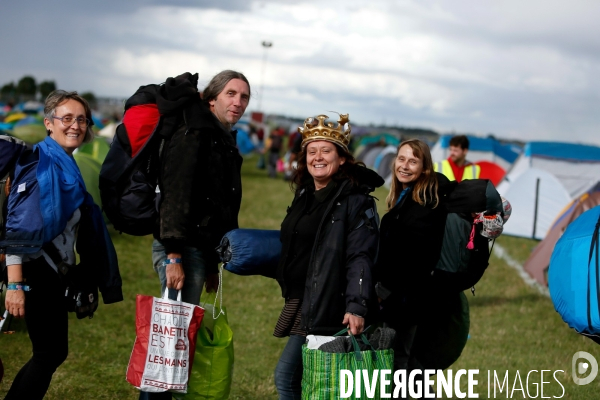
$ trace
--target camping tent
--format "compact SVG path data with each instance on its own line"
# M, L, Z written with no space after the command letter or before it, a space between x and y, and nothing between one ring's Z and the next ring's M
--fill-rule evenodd
M496 187L500 183L505 174L505 170L502 167L495 163L490 161L478 161L474 164L480 165L480 174L479 179L489 179Z
M594 188L575 199L561 212L544 239L538 244L525 263L524 268L533 278L541 284L547 286L547 272L550 262L552 252L558 240L569 224L576 219L579 215L592 208L600 205L600 181Z
M483 161L490 161L496 163L505 170L509 168L521 153L521 149L517 146L510 144L503 144L491 137L485 138L467 135L470 143L467 159L472 162ZM438 162L447 159L449 155L449 145L451 138L455 135L442 135L433 147L431 151L432 158L434 162Z
M587 191L598 182L600 174L600 147L587 145L555 142L531 142L526 145L523 153L508 172L506 181L513 182L522 173L530 168L542 169L551 173L558 179L573 199Z
M396 156L397 150L397 146L393 145L389 145L382 150L377 156L374 162L373 168L379 175L385 178L391 173L390 165Z
M584 335L595 335L591 337L596 343L600 343L600 305L598 301L600 297L599 254L599 247L600 205L587 211L581 215L569 225L557 243L551 257L548 279L549 292L555 309L569 326Z
M98 135L102 137L107 138L111 143L116 132L117 126L118 126L116 122L110 122L103 128L99 130Z
M367 167L372 168L374 165L376 159L379 154L379 153L385 148L378 145L374 145L376 146L370 148L365 152L361 161L364 162Z
M571 199L569 194L554 175L541 169L531 168L526 171L514 182L509 185L504 180L497 188L498 192L510 202L513 210L511 216L510 223L505 226L503 233L515 236L534 238L540 240L544 238L554 219Z
M95 136L92 142L84 144L77 149L77 152L84 153L90 156L101 164L102 164L110 148L110 145L104 137Z
M97 206L102 206L100 195L99 186L99 177L101 166L101 162L93 158L92 155L81 152L75 152L73 156L79 168L88 192L89 192Z
M509 200L513 206L513 214L510 222L503 232L511 235L543 239L554 220L565 206L571 201L594 187L600 178L600 147L568 143L550 142L531 142L526 145L523 153L519 157L498 187L499 193ZM550 192L549 186L554 187ZM535 220L536 226L532 225ZM556 196L551 198L547 196Z

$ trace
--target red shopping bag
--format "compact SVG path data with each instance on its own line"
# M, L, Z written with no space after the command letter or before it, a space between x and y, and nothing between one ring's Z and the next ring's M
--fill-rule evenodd
M200 326L205 310L196 305L181 302L181 291L178 295L178 300L170 300L167 296L167 290L163 298L156 298L151 296L137 295L136 302L136 338L126 374L127 381L142 391L151 392L167 392L186 393L188 380L190 375L195 351L197 332Z

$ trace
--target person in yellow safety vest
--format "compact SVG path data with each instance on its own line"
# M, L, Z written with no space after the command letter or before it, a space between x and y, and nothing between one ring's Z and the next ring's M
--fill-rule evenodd
M471 163L466 160L466 156L469 148L469 140L465 135L453 136L449 144L449 149L450 153L448 159L434 164L434 170L443 174L450 180L455 180L458 182L468 179L478 179L481 171L480 166Z

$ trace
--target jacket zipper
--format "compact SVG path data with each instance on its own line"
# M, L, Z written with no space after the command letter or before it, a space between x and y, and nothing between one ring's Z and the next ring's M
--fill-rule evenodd
M361 298L362 296L362 288L363 290L362 284L364 272L364 269L361 269L361 272L359 282L359 291Z
M309 263L309 266L313 262L316 251L316 244L318 243L318 239L323 225L328 216L329 213L333 207L333 205L347 184L347 181L342 184L342 185L337 192L328 206L319 225L313 246ZM310 315L312 315L314 305L315 304L311 303L309 308L309 321L307 321L307 331L309 331L311 321L310 319ZM313 269L313 278L312 276L313 282L312 286L313 292L316 288L316 281L314 281L314 276L315 274Z

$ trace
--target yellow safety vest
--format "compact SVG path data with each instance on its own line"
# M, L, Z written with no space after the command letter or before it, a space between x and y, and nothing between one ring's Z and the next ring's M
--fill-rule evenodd
M456 180L451 166L448 160L443 160L445 161L438 162L434 164L434 169L436 172L440 172L445 175L448 179L452 181ZM465 167L461 181L469 179L478 179L480 175L481 170L480 166L473 164Z

